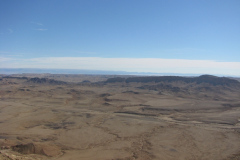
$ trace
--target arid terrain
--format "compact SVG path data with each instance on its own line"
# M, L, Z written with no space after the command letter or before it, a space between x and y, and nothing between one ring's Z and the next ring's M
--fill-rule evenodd
M26 160L40 159L81 160L240 160L240 82L233 79L205 75L198 77L176 77L172 76L158 77L146 77L90 75L19 74L10 76L0 75L0 160Z

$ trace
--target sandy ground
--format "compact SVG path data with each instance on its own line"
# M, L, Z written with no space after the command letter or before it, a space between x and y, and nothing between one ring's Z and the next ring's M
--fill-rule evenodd
M201 94L179 95L168 92L161 94L153 90L138 88L143 84L124 84L120 83L106 84L80 84L74 83L62 85L36 84L27 82L23 79L5 79L3 78L0 83L0 160L15 159L28 159L91 160L196 160L240 160L240 92L226 90L222 90L220 95L216 98L213 92L201 91ZM20 150L18 147L12 148L20 144ZM89 81L96 81L96 76L94 79ZM208 96L200 96L205 93Z

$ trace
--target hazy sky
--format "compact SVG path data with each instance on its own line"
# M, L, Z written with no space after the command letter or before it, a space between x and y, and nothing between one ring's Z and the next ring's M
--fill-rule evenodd
M145 72L198 73L240 75L240 0L37 0L0 0L0 68L59 68L132 71Z

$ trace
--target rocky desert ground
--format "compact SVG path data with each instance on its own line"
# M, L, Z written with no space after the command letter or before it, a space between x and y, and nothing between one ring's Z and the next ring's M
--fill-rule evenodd
M5 160L33 160L37 159L82 160L240 160L240 82L233 79L205 75L198 77L178 77L172 76L154 77L87 75L22 74L16 75L0 75L0 159Z

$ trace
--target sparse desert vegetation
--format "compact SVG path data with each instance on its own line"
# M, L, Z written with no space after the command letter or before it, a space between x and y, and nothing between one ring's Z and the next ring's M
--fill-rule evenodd
M198 77L181 77L171 76L159 77L103 76L77 75L31 74L23 75L19 74L10 76L1 75L0 80L0 154L0 159L58 159L63 160L70 159L93 160L97 159L102 160L195 160L240 160L240 82L233 79L205 75Z

